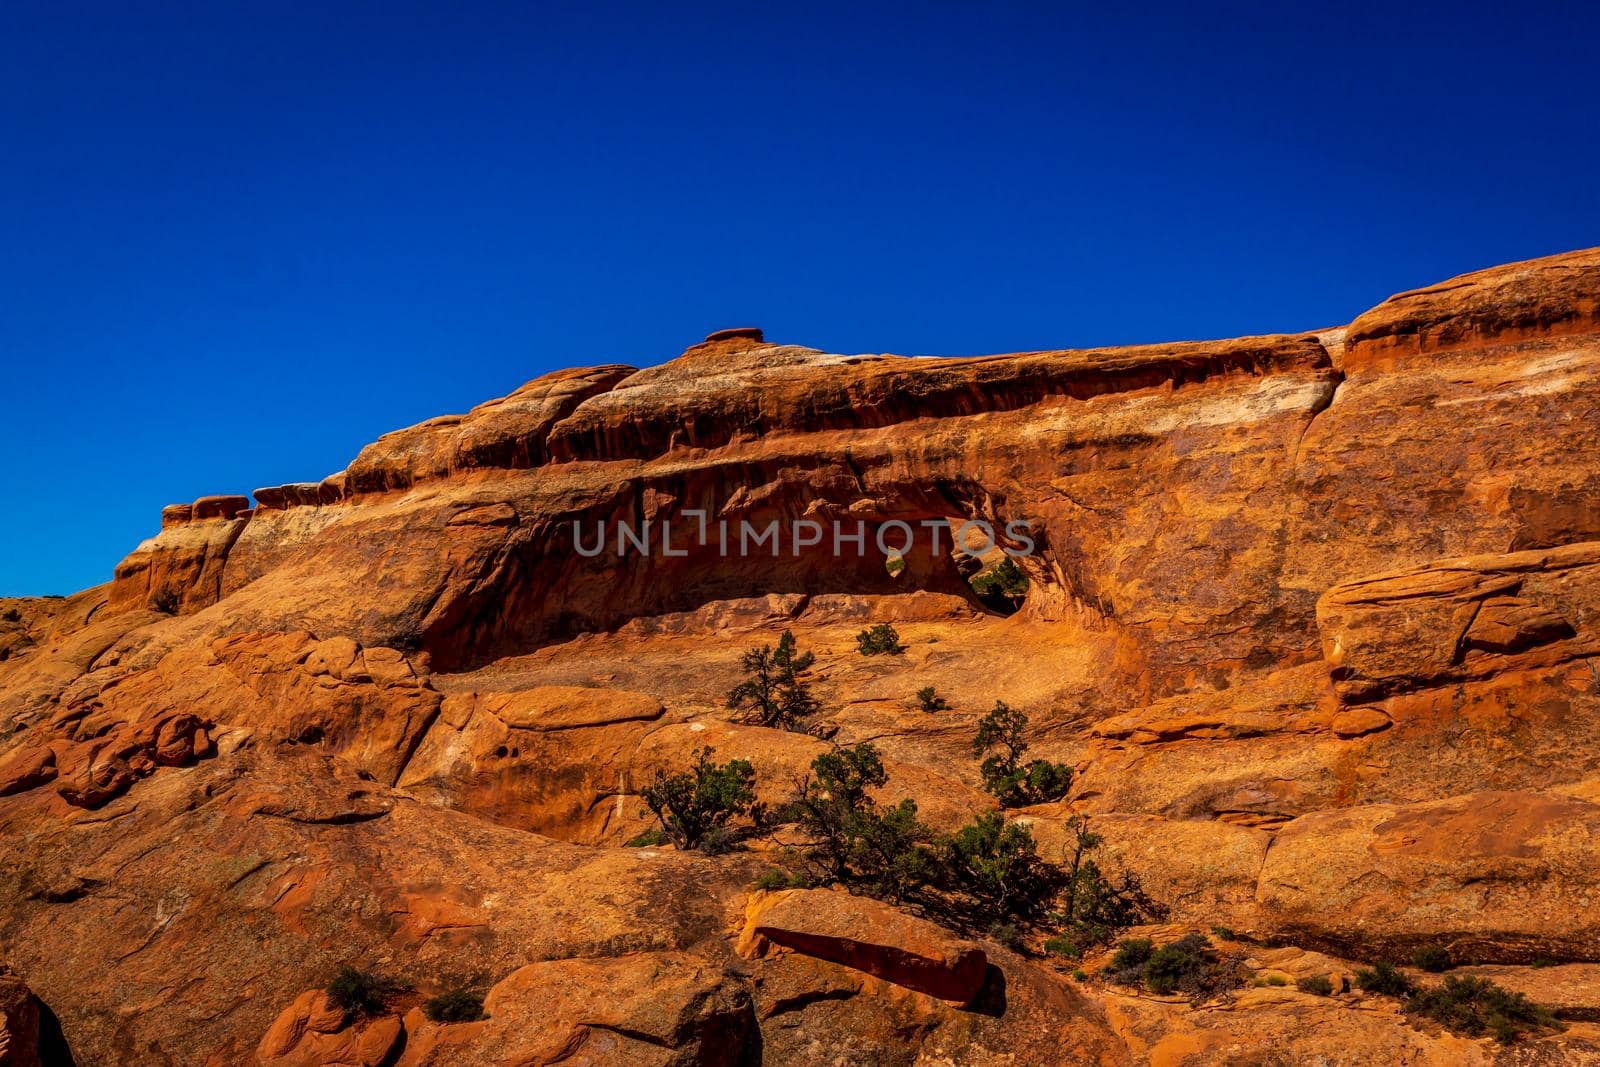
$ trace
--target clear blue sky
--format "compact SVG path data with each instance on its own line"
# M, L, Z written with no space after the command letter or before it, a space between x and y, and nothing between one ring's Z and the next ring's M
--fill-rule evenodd
M551 368L604 361L659 362L718 326L760 324L771 338L844 351L956 354L1290 330L1340 323L1392 292L1489 264L1600 244L1600 21L1587 4L1379 4L1144 7L1110 4L434 4L45 4L23 1L0 8L0 442L0 594L67 592L107 579L117 559L156 529L161 505L325 475L383 431L494 397Z

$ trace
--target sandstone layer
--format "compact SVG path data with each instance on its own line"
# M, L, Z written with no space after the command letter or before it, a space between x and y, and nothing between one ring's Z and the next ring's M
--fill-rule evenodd
M832 354L728 329L647 370L615 363L548 374L471 410L384 435L330 477L169 505L105 585L62 598L0 599L0 1051L0 1062L171 1064L1206 1063L1600 1063L1600 448L1600 249L1477 272L1392 298L1340 329L1230 340L948 359ZM706 749L751 761L761 802L778 808L830 743L874 742L889 774L881 800L909 799L941 831L994 808L970 751L976 720L1000 698L1028 715L1033 754L1075 767L1066 798L1010 813L1056 859L1086 817L1108 870L1136 875L1166 909L1160 938L1212 930L1248 984L1211 997L1155 997L1096 979L1098 964L835 890L752 890L784 843L781 833L718 856L625 844L653 825L640 791ZM1568 1026L1508 1047L1447 1032L1351 985L1356 968L1433 947L1554 1009ZM790 630L815 657L816 730L806 735L749 724L726 706L744 652ZM383 1012L352 1018L323 989L345 964L404 980ZM969 578L1020 537L1027 592L1018 605L975 592ZM485 993L485 1019L432 1020L426 998L465 985ZM782 549L724 553L717 531L779 523ZM861 550L791 543L797 521L861 532ZM877 622L897 627L903 654L863 658L855 633ZM976 520L998 532L988 553L954 530ZM1325 973L1335 992L1317 997L1292 983ZM928 712L914 696L929 685L949 706ZM622 525L650 547L615 550Z

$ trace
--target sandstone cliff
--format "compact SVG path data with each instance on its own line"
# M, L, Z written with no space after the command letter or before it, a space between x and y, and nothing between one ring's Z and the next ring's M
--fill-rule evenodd
M1380 304L1344 329L1222 341L944 359L829 354L732 330L644 371L620 365L568 370L461 414L394 431L322 479L168 506L107 585L61 599L0 600L0 957L56 1019L78 1063L1600 1062L1600 249L1469 274ZM1205 1001L1137 994L1073 975L1041 952L940 929L926 918L824 889L802 899L751 895L764 847L712 856L620 846L650 825L638 792L703 745L749 759L774 805L828 742L731 721L740 652L789 628L817 655L816 694L833 741L873 740L891 771L886 794L944 828L994 806L969 755L974 723L999 698L1027 712L1037 751L1077 768L1072 792L1019 814L1047 850L1084 814L1103 837L1106 863L1135 874L1167 906L1167 931L1226 929L1251 974L1341 973L1432 945L1557 1009L1569 1028L1505 1050L1402 1015L1390 1001L1357 990L1326 998L1269 983ZM946 530L890 567L883 553L725 553L689 537L667 552L658 531L779 521ZM1029 524L1016 613L997 611L967 581L980 561L952 549L950 529L925 524ZM403 975L419 991L389 1015L354 1023L325 1003L319 988L342 963ZM444 1024L425 1018L415 999L454 983L491 989L483 1022ZM853 641L863 626L891 622L908 645L904 656L860 657ZM651 553L582 550L592 530L658 532ZM912 698L931 684L951 707L927 713Z

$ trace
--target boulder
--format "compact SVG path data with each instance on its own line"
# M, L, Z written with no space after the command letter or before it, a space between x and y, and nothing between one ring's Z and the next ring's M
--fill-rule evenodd
M232 519L249 508L249 498L241 495L215 495L198 498L192 505L192 520L197 522L212 519Z
M374 1018L350 1017L323 989L306 990L295 998L274 1021L257 1045L254 1063L260 1067L383 1067L392 1063L404 1040L405 1031L399 1016L385 1015Z
M764 333L760 328L750 327L735 327L714 331L706 337L704 343L711 344L734 340L745 340L759 343L764 341Z
M257 504L257 513L273 510L285 510L295 507L316 506L321 503L320 482L298 482L279 486L258 488L252 494Z
M122 795L149 765L134 762L133 754L120 744L100 742L84 746L86 751L75 773L62 775L55 786L58 793L69 805L85 808L97 808Z
M694 1063L741 1064L758 1055L759 1039L748 990L737 981L693 958L679 953L645 953L622 957L554 960L530 964L514 971L491 989L484 1002L485 1022L448 1027L413 1019L418 1030L398 1062L399 1067L485 1067L502 1064L610 1063L660 1067Z
M13 751L0 761L0 796L26 791L48 783L54 779L57 773L55 752L46 746L26 745Z
M983 988L989 964L982 946L958 938L930 922L906 914L882 902L831 890L789 890L752 895L739 942L742 955L757 956L775 946L863 971L896 984L959 1005L971 1004Z

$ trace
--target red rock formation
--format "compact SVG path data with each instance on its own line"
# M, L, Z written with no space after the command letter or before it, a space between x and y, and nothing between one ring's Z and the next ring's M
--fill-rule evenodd
M1600 620L1592 609L1600 600L1600 542L1584 542L1555 549L1440 561L1427 567L1335 586L1324 595L1318 608L1325 653L1342 700L1353 703L1415 688L1435 687L1471 679L1486 679L1511 670L1553 666L1600 654Z
M1201 1063L1277 1056L1342 1062L1490 1063L1493 1047L1408 1023L1395 1004L1350 988L1356 965L1437 944L1565 1011L1573 1026L1523 1047L1529 1062L1599 1062L1595 893L1600 803L1600 249L1478 272L1391 299L1340 330L1220 341L953 359L831 355L735 327L647 370L612 365L547 374L499 400L383 436L332 477L170 506L106 586L65 599L0 599L0 955L54 1008L79 1063L361 1063L1002 1062ZM705 748L753 763L760 802L778 810L828 742L874 742L891 777L879 800L908 799L940 831L993 808L970 750L976 719L1000 698L1029 714L1031 754L1076 768L1066 799L1015 812L1049 859L1068 852L1086 815L1107 870L1135 874L1168 911L1160 939L1221 925L1280 947L1224 940L1230 961L1265 984L1190 1004L1069 977L1100 962L1028 958L872 901L822 889L752 896L747 887L789 841L780 833L716 858L621 845L652 824L639 790ZM745 651L787 628L814 653L815 735L740 724L725 704ZM1031 523L1022 610L1003 618L974 594L947 522ZM724 556L717 524L860 523L866 542L895 521L919 534L897 575L876 549L836 558L828 545ZM319 990L345 963L390 974L413 987L375 1017L345 1018ZM425 1017L425 996L463 985L487 994L487 1020L450 1024ZM899 628L903 654L862 658L854 633L877 621ZM613 552L618 523L653 532L650 551ZM1326 999L1274 984L1324 973L1338 978ZM613 541L597 556L576 550L602 522ZM913 695L931 684L949 707L928 712Z
M846 893L821 890L792 890L758 895L751 900L741 938L741 952L758 956L776 946L857 969L894 983L961 1006L969 1005L978 997L987 975L987 957L980 946L956 939L932 923L906 916L885 904Z
M1459 957L1528 962L1541 959L1600 960L1600 910L1593 905L1600 835L1600 804L1572 795L1490 791L1408 806L1372 805L1320 812L1300 817L1279 830L1260 875L1258 899L1278 936L1324 944L1360 946L1402 960L1424 945L1449 944Z
M41 1067L45 1062L41 1038L41 1006L27 986L6 966L0 964L0 1064L4 1067Z
M1374 368L1393 368L1413 356L1429 356L1476 347L1593 334L1600 328L1600 250L1590 249L1466 274L1429 287L1398 294L1359 317L1349 326L1345 370L1351 374Z

